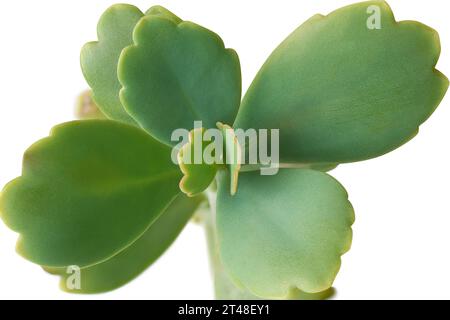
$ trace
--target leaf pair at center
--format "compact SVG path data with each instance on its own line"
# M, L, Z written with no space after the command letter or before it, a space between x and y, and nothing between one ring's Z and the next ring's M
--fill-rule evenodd
M189 196L193 196L205 191L215 178L218 170L227 168L228 172L230 188L230 194L233 195L237 192L239 174L241 167L241 156L242 150L234 131L230 126L217 122L218 130L199 128L193 129L189 135L189 142L184 145L180 150L178 154L178 161L180 168L184 175L180 183L180 189Z

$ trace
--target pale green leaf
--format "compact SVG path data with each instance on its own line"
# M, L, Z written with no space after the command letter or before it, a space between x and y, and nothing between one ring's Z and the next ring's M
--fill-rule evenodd
M178 161L180 169L184 175L179 185L182 192L191 197L196 195L206 190L213 181L215 177L218 167L217 163L207 163L204 158L204 150L212 143L204 141L204 128L196 128L191 131L189 135L189 142L181 148L178 154Z
M103 113L112 119L132 124L136 122L130 117L121 104L119 97L119 91L122 88L117 77L117 66L120 54L124 48L132 43L132 32L136 24L144 15L139 9L133 6L125 4L117 4L110 7L102 16L98 24L98 42L91 42L86 44L83 48L81 54L81 66L85 77L93 92L95 101Z
M284 298L297 289L307 293L317 293L330 288L340 267L341 255L349 250L352 237L351 226L354 220L354 212L343 187L335 180L325 173L304 169L283 169L275 176L261 176L258 172L244 173L240 174L239 192L232 197L228 191L228 182L225 175L220 175L217 203L217 221L218 243L223 263L237 285L248 290L259 297L270 298Z

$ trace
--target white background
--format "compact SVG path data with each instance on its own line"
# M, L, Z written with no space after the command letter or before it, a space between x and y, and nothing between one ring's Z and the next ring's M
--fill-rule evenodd
M387 155L373 160L341 166L331 173L346 187L356 211L353 246L351 251L344 256L341 270L336 280L337 299L369 299L450 298L450 152L449 148L450 126L450 94L433 115L422 127L419 136L399 149ZM36 140L46 136L53 125L73 119L73 106L76 95L87 87L79 67L79 50L85 42L96 39L96 23L103 11L115 1L110 0L68 1L22 1L2 1L0 18L0 186L20 174L22 152ZM16 235L0 223L0 298L81 299L103 298L136 299L213 299L203 228L190 224L168 252L142 276L123 288L107 294L92 296L74 296L59 291L57 278L47 274L38 267L20 258L14 251ZM238 51L242 65L244 91L268 55L286 36L305 20L316 13L327 13L341 6L355 2L342 0L242 1L226 0L136 1L132 2L143 10L157 3L165 6L184 19L194 21L218 33L228 46ZM450 8L447 0L408 1L402 0L390 0L390 4L398 20L417 20L429 25L440 32L443 53L437 67L446 75L450 76Z

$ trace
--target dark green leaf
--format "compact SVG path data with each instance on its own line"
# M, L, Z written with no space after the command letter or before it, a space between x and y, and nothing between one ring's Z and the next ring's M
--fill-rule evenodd
M145 232L178 193L178 182L181 177L179 170L171 161L170 148L156 141L143 131L135 127L108 120L73 121L54 127L50 136L36 143L25 152L22 176L11 182L4 189L0 199L0 210L2 218L9 227L21 234L17 248L19 253L31 261L44 266L61 267L70 265L87 266L103 261L118 253L131 244Z
M152 223L142 236L131 245L117 255L102 263L89 267L80 269L80 290L74 289L69 286L71 273L67 273L67 268L44 268L47 272L62 276L60 285L63 290L74 293L98 293L113 290L127 283L132 280L140 274L159 258L177 237L191 217L203 199L202 197L189 198L180 194L164 211L156 221Z

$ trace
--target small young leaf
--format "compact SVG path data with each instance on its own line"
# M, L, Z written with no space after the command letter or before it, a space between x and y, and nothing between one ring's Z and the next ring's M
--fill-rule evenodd
M369 1L342 8L326 16L314 16L291 34L271 55L254 80L244 99L235 123L234 128L280 128L280 161L285 162L311 163L316 162L344 163L367 159L384 154L400 146L417 134L418 128L432 113L441 101L448 87L448 79L434 68L440 53L439 35L432 29L417 22L408 21L396 22L390 9L384 1ZM380 8L380 27L370 25L372 12L367 10L371 5Z
M239 173L241 169L241 164L242 148L235 133L233 128L228 125L218 122L217 126L222 132L223 137L224 141L225 151L225 157L224 161L227 165L229 171L230 189L230 194L233 195L237 192L238 185Z
M240 104L241 92L241 76L238 55L232 49L225 49L224 44L218 35L202 27L190 22L179 22L153 15L141 19L134 30L134 44L124 50L121 56L118 69L119 79L123 86L120 96L123 104L130 115L146 130L153 136L168 145L172 145L171 136L174 129L183 128L189 130L194 128L194 121L201 120L205 128L214 128L217 121L233 122Z
M218 165L214 163L209 164L205 162L203 155L205 149L210 143L203 142L204 128L196 128L191 131L189 135L189 143L185 144L180 150L178 154L178 161L180 169L184 175L179 184L181 191L190 197L197 195L207 189L214 179L218 169ZM198 155L200 163L195 163L195 157L196 149L200 150Z
M341 255L349 250L352 236L351 226L354 220L354 212L343 187L335 180L325 173L303 169L283 169L275 176L260 176L258 172L242 173L240 177L239 191L234 197L228 193L228 182L224 174L220 174L217 204L217 227L219 246L223 263L236 283L258 296L266 298L284 298L295 288L308 293L317 293L330 288L339 269Z
M9 183L2 192L0 200L1 217L10 228L20 233L17 249L20 254L31 261L44 266L59 267L74 265L81 267L92 265L105 260L118 253L131 244L157 219L163 210L179 192L177 184L181 176L178 169L171 161L171 149L160 143L138 128L109 120L88 120L71 122L54 127L50 136L36 143L25 152L22 176Z
M65 291L73 293L99 293L117 289L132 280L140 274L158 259L173 242L182 230L202 201L202 197L189 198L180 194L149 227L142 236L131 245L115 256L104 262L93 266L81 269L80 276L80 289L74 289L67 286L67 280L71 275L67 273L67 268L43 268L48 272L61 276L60 286Z
M81 54L81 65L84 75L94 94L94 99L103 113L113 120L121 121L131 124L137 123L130 117L121 104L119 97L119 93L121 86L117 77L117 66L120 54L124 48L132 43L132 33L134 28L137 23L144 15L139 9L133 6L124 4L117 4L110 7L102 16L98 24L98 42L90 42L83 47Z

